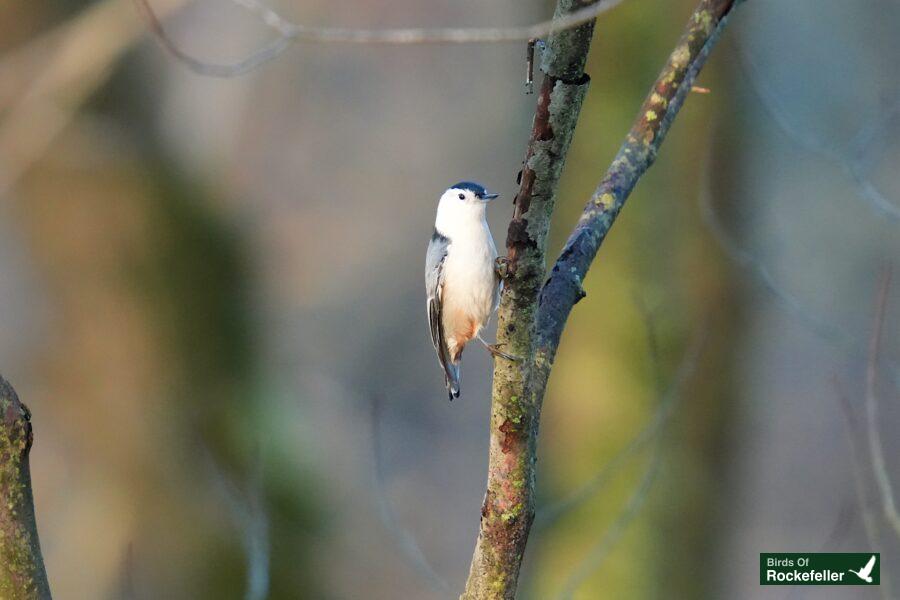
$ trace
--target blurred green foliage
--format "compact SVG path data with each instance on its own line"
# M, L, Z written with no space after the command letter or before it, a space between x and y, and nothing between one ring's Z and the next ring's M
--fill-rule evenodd
M707 119L727 97L727 87L713 59L698 83L714 90L712 94L691 96L649 173L639 183L585 281L587 299L572 313L551 379L541 424L539 491L545 505L579 487L615 456L653 417L661 399L655 388L654 371L661 369L668 387L691 339L706 327L713 329L700 366L692 375L670 424L661 433L663 461L644 506L615 547L577 592L575 598L709 598L708 579L697 577L715 544L714 501L719 483L708 475L717 471L718 437L729 410L715 401L729 384L729 363L724 348L736 307L722 311L709 300L727 293L728 281L718 263L705 260L714 246L701 227L696 205L711 124ZM695 3L681 0L662 10L628 2L599 22L587 69L593 79L564 173L550 247L559 248L615 153L652 83L665 61ZM616 522L651 464L652 445L626 463L609 486L571 512L556 527L529 540L531 556L528 598L554 598L609 528ZM648 325L658 333L660 365L655 365L647 341ZM650 324L640 306L649 308Z

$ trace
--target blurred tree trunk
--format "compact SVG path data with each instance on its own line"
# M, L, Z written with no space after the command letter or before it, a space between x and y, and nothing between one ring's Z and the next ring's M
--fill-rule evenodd
M9 383L0 376L0 406L3 410L0 437L0 597L6 600L50 599L51 595L40 548L36 524L29 464L29 455L33 437L29 411L19 400L17 395Z

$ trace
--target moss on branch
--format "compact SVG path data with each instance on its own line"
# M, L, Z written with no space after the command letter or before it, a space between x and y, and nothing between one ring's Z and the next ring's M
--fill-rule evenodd
M462 600L514 599L519 571L534 514L534 487L537 435L543 397L564 326L574 304L584 297L582 282L602 242L637 181L652 164L670 126L738 0L701 0L690 18L683 35L647 97L630 132L579 221L545 283L546 242L559 181L589 81L583 71L593 31L593 21L572 30L558 32L549 38L542 62L544 74L507 241L507 276L498 314L498 340L512 354L525 358L518 362L499 359L495 362L492 396L488 482L481 514L480 530ZM581 8L586 2L559 0L556 15Z
M628 197L640 178L653 163L669 129L733 10L743 0L701 0L688 22L683 34L649 93L617 154L598 187L586 205L577 224L555 264L543 289L537 317L536 356L536 390L542 396L565 323L572 308L583 296L582 282L596 254Z
M573 29L557 32L547 40L541 67L544 75L537 101L536 109L507 238L507 276L498 314L498 340L510 354L526 358L521 363L499 359L495 362L492 397L489 469L487 489L481 513L481 526L463 599L514 598L519 570L534 514L534 465L537 416L528 387L538 295L545 276L546 241L559 181L589 81L583 71L595 23L590 22ZM591 3L575 0L559 0L556 15L568 13Z
M13 600L50 599L50 593L37 533L30 476L29 455L33 437L29 411L20 401L9 383L0 376L0 410L2 414L0 421L0 599Z

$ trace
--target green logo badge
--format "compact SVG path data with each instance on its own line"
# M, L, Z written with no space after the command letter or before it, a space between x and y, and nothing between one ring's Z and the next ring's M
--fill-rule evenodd
M760 585L880 585L880 553L760 553Z

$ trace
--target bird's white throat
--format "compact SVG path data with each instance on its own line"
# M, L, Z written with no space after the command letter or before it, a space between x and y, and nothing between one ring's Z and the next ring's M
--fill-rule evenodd
M478 232L487 227L486 220L486 203L480 200L470 201L464 201L459 199L455 190L449 190L442 195L439 203L435 223L435 229L443 235L452 239Z

